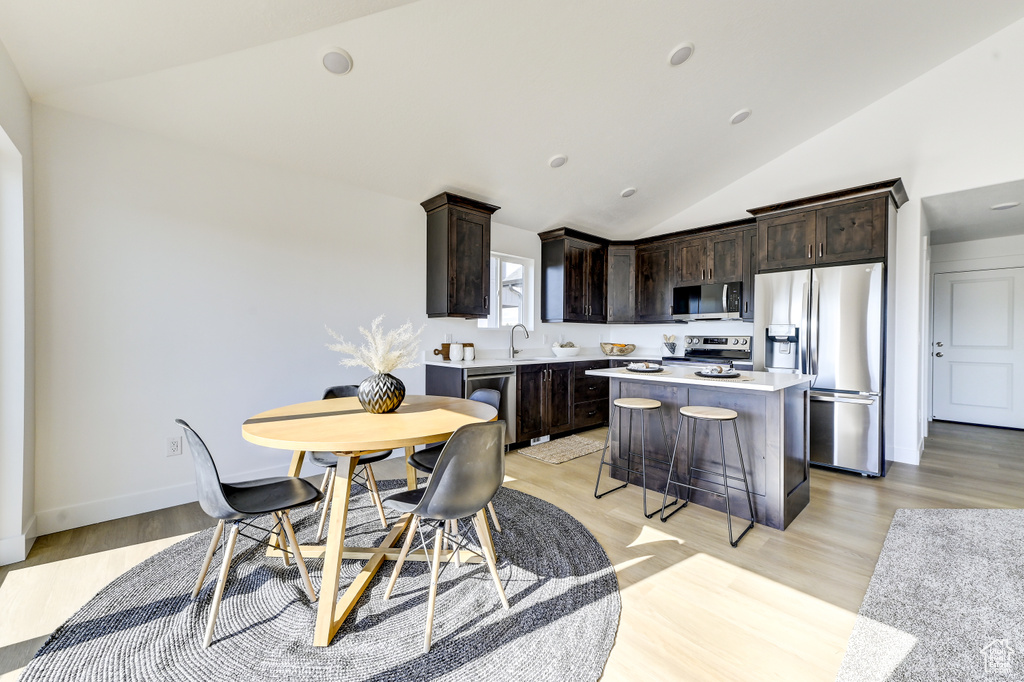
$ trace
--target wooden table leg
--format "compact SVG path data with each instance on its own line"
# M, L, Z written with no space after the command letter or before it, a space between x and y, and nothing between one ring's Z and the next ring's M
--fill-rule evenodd
M404 447L407 460L407 486L408 490L415 490L418 486L417 474L418 474L417 470L408 463L408 458L414 453L415 448L411 446Z
M288 553L283 552L283 542L278 531L275 526L275 530L271 532L268 542L267 557L276 553L282 556L286 566L289 565ZM294 452L288 471L287 476L298 477L300 473L306 451L299 450Z
M326 646L330 644L335 617L340 579L340 571L342 559L352 478L358 462L358 456L340 457L335 474L336 479L331 504L329 530L325 548L323 573L314 634L314 646Z

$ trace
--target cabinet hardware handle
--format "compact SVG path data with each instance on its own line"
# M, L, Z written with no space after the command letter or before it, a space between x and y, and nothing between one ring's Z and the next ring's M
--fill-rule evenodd
M702 281L705 279L705 271L706 270L702 269L702 273L701 277Z
M593 411L588 412L587 416L590 417L594 416L598 413L597 412L596 410L591 410Z
M487 309L489 308L489 304L488 306L489 300L489 296L485 295L484 298L484 308Z
M748 308L749 302L744 302L744 313L746 313L748 312Z
M807 248L807 257L808 259L812 258L812 245L808 243Z
M588 387L588 390L593 391L593 390L597 390L598 387L596 386L592 386Z
M713 279L713 275L712 272L713 272L712 268L709 268L708 271L708 280L709 280Z
M823 257L823 243L819 243L819 249L818 258Z

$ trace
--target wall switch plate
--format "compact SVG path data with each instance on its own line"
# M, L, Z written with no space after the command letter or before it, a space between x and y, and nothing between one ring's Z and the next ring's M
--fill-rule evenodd
M166 441L165 456L170 457L177 456L183 454L182 436L166 437Z
M541 437L532 438L530 442L531 446L536 445L550 441L550 435L546 435Z

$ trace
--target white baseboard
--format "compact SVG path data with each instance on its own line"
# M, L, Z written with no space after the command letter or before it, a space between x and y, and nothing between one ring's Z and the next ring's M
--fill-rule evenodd
M916 466L920 464L923 443L916 448L917 449L897 446L894 449L894 461L914 465Z
M93 524L197 501L196 487L194 482L162 488L155 489L53 509L37 511L37 535L49 534ZM278 466L245 473L245 479L255 479L283 475L282 468Z
M19 535L0 539L0 566L18 563L26 559L37 535L37 517L33 516L24 527L23 532Z

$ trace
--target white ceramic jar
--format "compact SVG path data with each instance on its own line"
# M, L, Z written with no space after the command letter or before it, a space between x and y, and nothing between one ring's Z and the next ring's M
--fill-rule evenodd
M449 346L449 357L451 361L456 362L464 360L464 347L462 344L454 343Z

